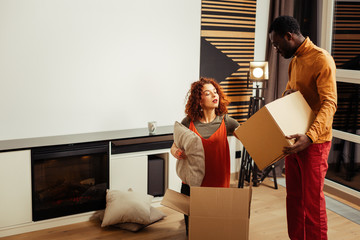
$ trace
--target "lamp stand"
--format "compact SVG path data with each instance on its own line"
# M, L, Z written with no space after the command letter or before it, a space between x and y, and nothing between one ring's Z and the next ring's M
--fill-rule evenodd
M271 165L264 169L264 171L260 171L253 160L244 147L243 146L243 151L240 169L238 185L238 188L243 188L244 184L244 180L250 183L251 179L251 173L252 177L253 186L256 186L262 182L268 175L272 170L274 181L274 189L278 189L276 177L275 166ZM264 106L265 102L264 98L260 94L260 89L258 85L256 85L255 92L255 96L250 97L250 100L248 108L248 119L254 114L262 107Z

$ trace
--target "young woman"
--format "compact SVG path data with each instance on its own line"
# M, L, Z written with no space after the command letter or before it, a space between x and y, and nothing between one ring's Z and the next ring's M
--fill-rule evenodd
M232 135L237 126L239 126L237 121L227 115L227 106L229 103L219 84L212 79L206 78L200 78L200 80L192 83L188 96L185 112L187 116L182 121L181 123L201 137L205 155L205 174L201 186L208 187L230 187L230 156L227 136ZM174 143L171 149L172 155L179 160L183 160L187 157L183 149L179 149ZM190 186L183 182L181 189L182 194L190 195ZM187 216L185 216L186 230L188 230Z

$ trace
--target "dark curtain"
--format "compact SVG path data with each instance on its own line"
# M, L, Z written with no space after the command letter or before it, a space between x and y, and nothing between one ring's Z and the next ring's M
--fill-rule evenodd
M269 76L268 87L264 90L265 103L268 103L280 97L285 89L288 78L288 67L291 59L285 59L281 56L276 51L272 46L270 41L268 38L267 51L267 58L269 62ZM275 18L282 15L286 15L293 16L294 8L294 0L270 0L269 19L269 26Z
M298 20L302 34L305 36L309 36L312 42L316 45L318 44L318 38L317 34L318 26L318 21L317 23L318 18L317 14L318 8L318 0L317 1L311 0L294 0L294 17Z

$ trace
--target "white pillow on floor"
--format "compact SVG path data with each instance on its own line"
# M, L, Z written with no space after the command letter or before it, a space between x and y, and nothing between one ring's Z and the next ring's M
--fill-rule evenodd
M128 222L124 223L120 223L112 225L110 226L114 227L129 231L136 232L166 217L166 214L164 213L160 210L156 208L151 206L150 209L150 222L147 224L134 223ZM102 211L98 211L93 217L95 217L92 219L98 219L101 221L103 221L104 215L105 210L100 210Z
M121 223L113 225L115 227L125 230L136 232L158 221L162 219L167 215L163 213L163 212L156 208L152 207L150 209L150 222L146 224L132 223Z
M101 226L103 227L120 223L130 222L135 223L144 224L148 224L150 221L150 209L153 196L145 194L138 193L133 191L108 190L106 196L106 208L104 214L103 220Z

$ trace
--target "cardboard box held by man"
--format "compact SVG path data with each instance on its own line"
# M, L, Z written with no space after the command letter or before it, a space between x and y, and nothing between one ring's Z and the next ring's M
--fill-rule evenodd
M235 130L234 135L241 141L245 148L260 170L261 170L281 159L284 157L283 150L284 146L291 146L293 141L285 138L285 136L296 134L298 133L305 134L315 119L315 115L300 92L296 92L278 99L268 104L263 107Z

